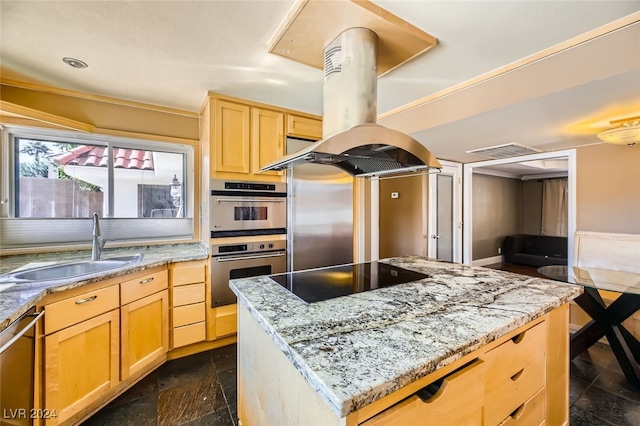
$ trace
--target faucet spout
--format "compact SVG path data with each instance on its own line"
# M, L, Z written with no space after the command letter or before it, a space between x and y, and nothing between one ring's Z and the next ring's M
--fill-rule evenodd
M101 253L107 240L101 238L101 235L99 223L99 216L97 212L94 212L93 217L92 242L91 260L95 261L100 260Z

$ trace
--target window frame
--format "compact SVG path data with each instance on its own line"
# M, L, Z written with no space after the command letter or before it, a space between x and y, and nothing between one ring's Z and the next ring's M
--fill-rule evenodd
M91 218L26 218L16 217L16 160L15 147L18 139L38 139L47 141L99 145L108 148L108 184L104 191L106 200L104 218L100 218L104 238L114 238L119 240L162 241L175 239L184 240L194 240L194 196L196 188L195 175L195 147L187 143L170 142L154 139L140 139L128 137L12 125L1 125L0 160L2 167L0 174L0 232L3 236L0 240L0 249L47 245L64 245L84 242L90 234L86 235L87 223L91 223ZM183 218L113 218L115 194L113 190L114 182L113 151L115 147L183 154ZM60 227L68 229L70 225L83 234L82 242L72 233L64 233ZM54 238L37 238L42 233L42 228L50 231ZM109 235L110 227L113 235Z

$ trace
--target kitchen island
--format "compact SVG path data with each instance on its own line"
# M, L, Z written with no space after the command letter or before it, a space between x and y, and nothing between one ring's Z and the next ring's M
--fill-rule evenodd
M554 281L487 269L409 256L382 260L386 264L426 274L426 279L308 304L267 276L232 280L230 284L239 301L238 362L238 415L243 425L280 424L356 425L361 424L408 424L412 417L456 424L498 424L510 417L512 421L536 415L549 424L568 423L568 302L582 293L580 287Z

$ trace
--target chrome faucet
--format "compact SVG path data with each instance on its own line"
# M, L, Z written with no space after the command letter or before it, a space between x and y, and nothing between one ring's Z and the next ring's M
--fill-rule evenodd
M101 253L107 240L102 238L101 237L99 222L99 217L97 212L94 212L93 217L92 243L91 261L96 261L100 260Z

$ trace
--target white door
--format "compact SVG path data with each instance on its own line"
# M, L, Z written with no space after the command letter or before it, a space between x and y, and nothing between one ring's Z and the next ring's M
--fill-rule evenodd
M441 260L457 262L462 262L462 164L448 161L440 161L443 166L441 173L429 174L429 186L428 209L429 213L428 228L428 256Z

